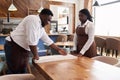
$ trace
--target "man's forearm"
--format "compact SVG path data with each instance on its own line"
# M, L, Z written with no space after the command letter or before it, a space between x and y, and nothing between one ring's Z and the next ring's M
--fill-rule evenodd
M50 47L54 48L54 49L60 53L60 54L65 55L67 54L65 51L54 44L51 44Z
M37 49L37 48L36 44L35 46L31 45L29 46L34 57L32 58L39 59L38 57L39 57Z
M53 44L50 45L50 47L58 51L61 49L53 43Z

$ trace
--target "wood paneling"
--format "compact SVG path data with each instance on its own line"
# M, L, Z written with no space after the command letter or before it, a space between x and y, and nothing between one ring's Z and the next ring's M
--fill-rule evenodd
M13 0L13 4L15 5L18 10L14 12L10 12L10 17L23 18L29 14L36 14L38 9L39 9L41 5L41 1L44 8L49 8L50 4L59 5L66 6L70 8L71 10L71 12L69 12L73 15L73 19L71 20L73 20L72 25L73 26L72 29L74 33L75 31L75 4L71 3L67 3L55 1L43 0ZM12 0L0 0L0 17L7 17L8 11L8 9L10 5L12 2ZM91 5L89 4L92 4L92 0L84 0L85 2L85 8L87 8Z
M10 12L10 16L13 17L24 17L28 15L29 10L33 10L37 11L40 7L41 5L41 1L42 1L45 5L47 0L42 0L44 1L41 0L13 0L13 4L15 5L18 10L13 12ZM7 17L8 9L10 5L12 2L12 0L0 0L0 17ZM47 6L42 5L45 7Z
M92 6L93 0L84 0L84 8L87 8L92 14Z
M13 0L13 4L16 6L18 10L14 12L11 12L11 15L9 16L14 17L24 17L28 15L29 10L34 12L34 9L36 11L40 8L41 4L42 1L43 6L47 8L49 8L49 1L51 5L52 4L65 5L64 3L60 2L59 3L54 1L42 0ZM7 17L8 9L10 5L12 2L12 0L0 0L0 17ZM89 7L90 11L91 9L92 8L88 6L90 6L91 5L93 0L83 0L85 1L84 6L86 8L88 8ZM69 6L69 4L66 5Z

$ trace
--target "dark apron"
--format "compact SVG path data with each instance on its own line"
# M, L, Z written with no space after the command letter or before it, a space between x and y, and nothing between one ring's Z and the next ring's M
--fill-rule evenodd
M29 51L26 50L15 43L12 39L11 37L11 41L6 41L5 46L5 52L6 58L8 69L10 72L11 73L15 74L16 73L25 73L26 72L26 68L28 63L29 57Z
M77 37L77 53L79 53L87 41L88 40L88 36L85 32L85 30L86 26L84 27L77 27L76 31ZM90 58L96 56L97 55L97 51L95 41L94 41L90 47L84 54L83 56L90 57Z

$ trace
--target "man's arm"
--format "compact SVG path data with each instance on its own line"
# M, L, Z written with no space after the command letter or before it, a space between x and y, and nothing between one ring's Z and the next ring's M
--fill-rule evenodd
M52 48L59 52L60 54L65 55L67 54L64 50L55 45L52 39L50 39L50 38L47 34L43 28L43 32L44 32L41 38L41 40L45 42L46 44L47 42L47 46L48 45Z
M62 55L66 55L67 53L62 49L57 46L53 43L53 44L50 45L50 47L54 49L60 53Z
M39 54L38 56L37 46L36 45L32 46L34 45L29 45L30 48L33 55L33 59L39 60Z

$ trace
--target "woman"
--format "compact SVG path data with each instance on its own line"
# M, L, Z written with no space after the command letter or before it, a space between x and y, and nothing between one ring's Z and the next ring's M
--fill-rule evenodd
M79 11L79 16L80 24L77 26L76 31L74 37L74 44L73 51L71 53L74 55L82 56L82 55L90 58L96 56L97 55L97 51L96 46L94 39L94 30L95 30L92 20L92 18L89 11L87 9L83 9Z

